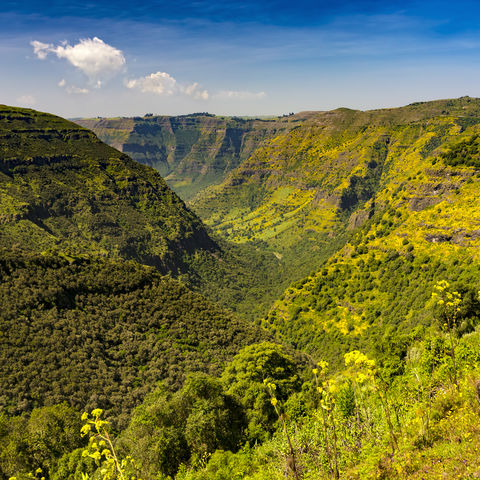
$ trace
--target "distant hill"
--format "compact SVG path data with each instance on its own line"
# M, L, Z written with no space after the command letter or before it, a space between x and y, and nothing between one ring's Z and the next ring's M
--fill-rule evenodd
M76 123L92 130L105 142L131 156L134 160L156 168L167 182L183 199L187 200L209 185L220 183L231 170L235 168L250 156L252 152L266 140L276 134L293 128L301 119L291 116L270 119L230 117L222 117L201 113L181 116L154 116L119 118L75 119Z
M480 122L480 100L466 97L459 99L416 103L405 107L362 112L346 109L339 109L328 112L305 112L298 115L306 119L291 130L277 135L255 150L251 156L229 175L221 185L211 187L197 196L190 204L196 213L219 234L234 242L241 243L263 241L289 266L296 265L296 275L307 274L316 269L348 240L350 235L376 214L391 206L393 192L403 189L415 191L415 198L411 199L411 211L421 210L441 201L441 195L455 188L448 179L433 173L432 163L441 149L459 136L472 134Z

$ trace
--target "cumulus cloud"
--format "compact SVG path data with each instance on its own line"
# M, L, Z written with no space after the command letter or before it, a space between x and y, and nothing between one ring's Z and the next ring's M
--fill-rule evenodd
M177 83L175 79L166 72L156 72L144 77L130 80L126 82L127 88L133 89L137 89L144 93L154 93L158 95L173 95L177 90Z
M182 92L187 95L192 97L195 99L204 100L208 100L209 96L209 94L207 90L203 89L200 88L198 83L196 82L192 84L184 87L182 87Z
M22 106L32 106L36 104L37 103L35 97L34 97L31 95L24 95L17 98L17 102Z
M176 94L183 94L199 100L207 100L209 97L208 91L201 88L197 82L190 85L181 85L170 75L168 73L159 71L146 76L134 79L128 80L125 84L127 88L140 90L143 93L151 93L168 96Z
M31 42L35 54L39 59L44 60L50 52L61 59L65 59L72 65L81 71L88 77L89 81L99 87L104 79L121 70L124 66L126 61L122 51L105 43L105 42L97 37L92 38L81 39L78 43L72 46L65 42L60 45L47 44L36 40Z
M254 98L260 99L266 96L265 92L261 91L261 92L238 91L237 91L226 90L218 92L215 96L219 98L240 99L256 99Z

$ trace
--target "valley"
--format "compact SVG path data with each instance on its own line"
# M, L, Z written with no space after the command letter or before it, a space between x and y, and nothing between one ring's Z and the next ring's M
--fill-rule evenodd
M480 466L475 454L480 440L480 200L480 99L463 97L368 111L341 108L326 112L304 112L272 118L219 117L204 113L174 117L156 116L67 120L28 109L0 106L0 308L1 317L0 478L22 480L39 467L45 479L128 478L175 480L378 478L477 478ZM84 437L54 433L60 424L76 426L81 410L95 418ZM115 442L102 451L96 443L102 431L101 417L109 420ZM113 454L132 461L108 463Z

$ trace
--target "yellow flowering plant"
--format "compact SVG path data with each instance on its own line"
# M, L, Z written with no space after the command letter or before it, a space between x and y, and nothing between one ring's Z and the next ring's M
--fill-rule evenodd
M265 379L264 384L270 396L270 402L274 408L277 415L282 425L285 436L286 437L289 450L289 454L286 460L287 466L287 470L289 470L293 473L294 477L298 480L299 477L296 462L296 458L295 451L292 444L290 436L288 432L284 414L281 411L278 399L275 395L276 388L275 384Z
M328 362L322 360L317 363L316 368L311 369L315 379L316 389L318 396L318 405L322 415L323 432L326 454L328 461L330 472L334 479L338 479L340 475L339 471L338 462L337 431L334 417L335 395L338 390L337 382L333 378L327 379L326 377L328 370Z
M458 316L461 310L462 299L460 294L458 292L451 289L451 285L446 280L441 280L436 283L432 294L432 298L438 307L440 308L442 320L440 323L442 328L448 335L450 342L450 351L453 367L453 376L452 380L455 385L457 385L457 371L455 353Z
M135 476L127 473L135 469L135 465L133 460L129 455L122 459L118 457L112 440L108 432L109 422L101 418L103 411L102 409L94 409L90 414L86 412L83 413L81 419L85 422L81 429L81 436L89 435L88 444L81 456L93 458L100 470L101 480L111 480L115 479L124 480L138 480ZM82 480L90 480L89 474L82 473Z

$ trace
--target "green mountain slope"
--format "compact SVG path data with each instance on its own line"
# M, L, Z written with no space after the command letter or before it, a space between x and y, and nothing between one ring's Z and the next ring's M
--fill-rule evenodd
M11 414L24 412L36 407L67 402L78 409L103 408L116 417L117 424L124 426L130 412L159 381L176 389L182 384L186 374L193 371L220 372L226 362L242 347L265 337L257 329L189 290L178 282L159 274L152 268L118 259L79 258L23 253L17 250L0 249L0 410Z
M365 222L342 249L334 255L315 273L292 285L277 302L265 321L282 338L303 349L325 355L334 362L341 351L356 348L372 351L387 363L390 356L404 355L409 342L442 319L435 316L430 297L436 282L446 278L468 301L457 319L459 332L469 332L478 322L480 278L480 208L478 202L480 175L478 167L478 120L476 116L479 100L460 99L452 102L453 108L473 116L443 115L397 128L401 132L390 136L383 171L372 198L360 203L350 216L365 217ZM349 184L341 192L340 201L345 198L345 192L356 192L350 177ZM406 335L415 331L415 336Z
M14 239L19 248L0 249L0 392L0 405L10 413L68 399L77 407L103 406L124 427L131 409L159 379L176 388L193 369L217 373L240 347L272 335L303 352L298 366L270 342L241 350L219 379L194 374L176 394L159 386L136 412L130 425L113 443L121 458L130 453L136 462L129 474L153 479L170 475L184 480L237 477L254 479L295 478L474 478L478 473L480 382L480 207L478 196L480 177L480 100L465 98L413 104L403 108L363 112L341 109L331 112L305 112L295 128L279 133L257 149L221 185L211 187L191 202L204 219L238 245L211 239L201 223L168 188L143 210L137 202L127 217L146 221L158 239L166 235L165 252L158 256L157 269L171 272L205 293L256 317L287 278L304 277L287 288L263 319L261 332L149 267L139 264L150 259L118 248L106 229L99 241L94 225L82 223L84 213L68 195L70 186L84 196L90 177L85 166L102 160L90 149L83 164L77 158L84 150L76 142L55 169L41 154L29 160L25 149L35 150L43 136L57 142L56 152L91 133L80 129L66 134L61 126L50 129L3 128L4 174L0 232L5 246ZM0 417L0 471L6 477L49 465L36 452L47 449L40 434L51 411L34 411L30 419ZM86 456L100 446L92 440L85 455L59 438L50 452L50 479L79 475L84 466L92 477L102 475ZM135 198L145 188L135 178L124 192L103 180L105 209L122 228L126 221L113 205L129 206L130 190ZM175 206L173 217L186 224L169 244L169 208ZM117 152L105 166L130 164ZM149 178L150 168L133 165ZM140 238L148 251L156 244ZM35 433L26 439L21 425ZM16 109L18 116L38 115ZM31 208L39 198L43 208ZM127 223L126 235L135 223Z
M234 295L247 311L256 311L250 305L260 294L251 289L258 286L253 279L269 280L260 267L253 275L248 272L250 265L264 261L256 256L238 259L238 251L232 251L211 239L201 222L170 189L156 171L140 164L102 142L91 132L61 118L31 110L2 106L0 110L0 311L1 393L0 408L12 414L65 401L80 409L101 406L117 417L120 425L128 419L128 414L160 380L177 388L188 371L200 370L216 372L242 347L265 336L252 326L161 273L177 276L211 297L229 301Z
M169 273L180 278L194 289L209 295L212 299L251 317L262 312L279 292L276 272L281 268L281 263L272 255L259 254L255 248L233 249L224 242L212 240L201 222L170 189L154 169L137 163L127 156L101 142L93 133L61 118L31 110L2 106L0 112L0 246L8 247L12 246L37 252L51 252L60 251L76 257L83 254L119 257L155 267L162 273ZM262 292L271 291L267 296Z
M480 100L466 98L413 104L407 107L363 112L341 109L329 112L309 112L302 114L305 120L292 130L278 135L259 148L220 185L211 187L197 196L191 205L201 218L217 232L233 242L263 241L301 276L311 272L343 245L350 234L386 205L386 195L410 181L415 189L419 185L412 179L426 168L425 158L442 145L454 139L464 130L480 122ZM416 209L434 201L428 185L424 185L417 194Z
M153 167L158 170L172 188L184 199L189 199L207 186L220 183L230 171L247 159L253 151L267 139L278 132L285 131L293 127L300 120L289 116L273 119L245 119L237 117L221 117L202 113L182 116L152 116L124 118L77 119L76 123L92 130L105 142L126 153L139 162Z
M19 245L42 250L54 248L60 243L62 249L95 253L117 252L120 256L137 260L142 263L153 265L165 272L176 268L185 253L191 253L198 249L215 250L215 246L198 219L170 189L156 172L141 165L98 140L94 134L58 117L28 110L0 106L0 145L1 151L0 174L0 206L2 227L0 241L2 246Z

